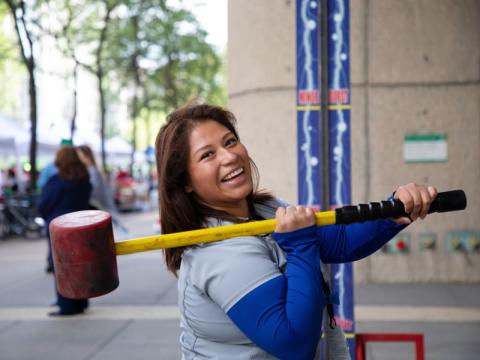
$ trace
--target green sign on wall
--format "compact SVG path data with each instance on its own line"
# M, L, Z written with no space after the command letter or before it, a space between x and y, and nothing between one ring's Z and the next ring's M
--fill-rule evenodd
M403 149L404 161L407 163L423 163L446 162L448 161L448 138L446 134L407 134L404 138L404 145Z

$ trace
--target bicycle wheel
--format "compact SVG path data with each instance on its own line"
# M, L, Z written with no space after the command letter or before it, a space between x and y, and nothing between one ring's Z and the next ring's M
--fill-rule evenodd
M5 240L8 236L10 233L10 226L7 218L6 217L3 209L0 209L0 239Z
M28 221L27 225L24 230L24 234L27 239L33 239L42 237L43 233L43 229L40 225L36 223L35 219L30 218Z

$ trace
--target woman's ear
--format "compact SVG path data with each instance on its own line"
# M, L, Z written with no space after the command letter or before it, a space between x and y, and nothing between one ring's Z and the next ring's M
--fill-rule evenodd
M189 193L193 192L193 189L191 185L190 184L186 184L184 188L185 192Z

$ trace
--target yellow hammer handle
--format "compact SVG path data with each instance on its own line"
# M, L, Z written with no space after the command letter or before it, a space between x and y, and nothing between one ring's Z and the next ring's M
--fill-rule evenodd
M116 243L116 254L121 255L165 248L182 247L196 244L212 242L242 236L252 236L262 234L272 233L275 230L276 222L275 218L270 220L265 220L245 223L209 228L189 231L160 235L139 238ZM315 212L317 226L336 224L336 215L335 211Z

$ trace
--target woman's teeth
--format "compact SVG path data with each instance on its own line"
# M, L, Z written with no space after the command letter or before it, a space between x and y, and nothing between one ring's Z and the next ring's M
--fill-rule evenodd
M240 168L230 173L221 180L223 181L228 181L236 177L244 172L244 169L242 168Z

